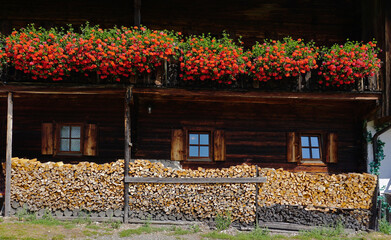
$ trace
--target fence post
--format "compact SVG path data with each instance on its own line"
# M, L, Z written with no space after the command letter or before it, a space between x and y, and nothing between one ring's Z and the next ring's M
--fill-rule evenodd
M124 217L123 219L124 223L128 223L129 207L129 184L126 180L129 176L129 164L131 156L131 129L130 108L130 104L132 96L132 87L127 87L125 95L125 107L124 105L125 111L124 121L125 135L125 143L124 154L125 158L124 165Z
M256 186L255 203L255 227L258 227L259 225L259 219L258 215L259 211L258 204L259 186L257 182L255 186ZM259 177L259 172L258 165L256 165L256 177Z

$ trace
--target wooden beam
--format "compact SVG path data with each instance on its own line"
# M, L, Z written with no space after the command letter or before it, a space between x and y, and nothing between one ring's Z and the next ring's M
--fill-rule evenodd
M12 164L11 166L12 152L12 139L13 117L13 93L9 91L8 95L7 110L7 132L6 153L6 179L5 200L5 216L8 217L10 216L10 211L11 207L10 203L11 195L11 170Z
M390 84L391 78L391 5L390 1L385 0L385 24L384 28L385 40L384 46L385 50L385 60L384 65L385 69L384 86L383 93L384 91L384 97L383 101L384 107L384 116L389 116L390 114L390 109L391 87L391 82Z
M141 23L141 0L134 0L134 26L138 26L139 27Z
M332 93L303 93L281 92L271 92L249 91L232 91L222 90L218 91L208 90L199 90L177 89L172 88L168 89L160 88L135 88L133 91L134 94L156 97L161 97L165 99L170 98L186 99L192 101L225 101L229 100L231 102L260 102L260 103L273 101L278 102L289 100L294 101L310 100L327 101L372 101L377 102L381 97L381 93L348 93L344 92Z
M124 154L125 158L124 169L124 179L127 179L129 176L129 164L131 156L131 128L130 109L130 105L132 97L132 87L127 87L125 95L124 107L125 111L124 121L125 135L125 150ZM124 182L124 220L123 218L124 223L128 223L129 207L129 185L125 180Z
M13 85L4 85L0 86L0 94L10 92L21 94L72 94L81 95L86 94L84 95L105 94L122 94L124 90L124 86L120 85L84 85L79 86L73 85L41 85L17 84Z
M222 183L235 184L256 183L262 183L266 182L266 177L239 178L169 178L149 177L126 177L125 180L126 183L141 183L172 184L205 184Z

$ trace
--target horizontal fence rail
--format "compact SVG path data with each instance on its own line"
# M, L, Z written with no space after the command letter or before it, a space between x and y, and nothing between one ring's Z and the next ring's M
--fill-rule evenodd
M266 177L262 177L240 178L169 178L149 177L125 177L125 183L158 183L185 184L201 184L224 183L237 184L254 183L263 183L267 181Z

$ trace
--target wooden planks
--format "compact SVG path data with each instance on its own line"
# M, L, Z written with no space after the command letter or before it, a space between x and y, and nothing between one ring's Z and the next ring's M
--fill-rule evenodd
M53 137L54 135L53 123L42 123L41 138L41 153L44 155L53 155L54 151L54 141Z
M326 160L329 163L337 163L338 159L338 137L336 133L329 133L327 137L327 141L328 143L327 145Z
M185 160L185 134L183 129L174 129L172 130L171 145L171 160L173 160L180 161Z
M158 99L137 95L139 104L139 110L137 114L137 150L134 157L141 159L171 159L171 129L180 129L184 126L188 129L224 129L226 152L225 161L220 161L191 163L184 161L180 164L186 167L195 167L200 166L208 168L219 167L226 167L242 163L257 164L263 167L283 167L292 171L305 170L325 172L352 171L360 171L359 160L362 152L361 143L356 139L361 139L361 122L358 118L357 108L361 104L354 102L347 102L343 101L334 106L321 105L316 101L307 100L304 105L286 104L272 104L217 102L179 101ZM295 162L287 162L287 132L303 132L312 130L324 133L325 143L326 148L327 132L334 132L338 134L338 154L339 162L330 166L312 166L299 164ZM146 110L151 103L154 107L152 114L148 114ZM324 156L327 151L324 147Z
M97 156L98 150L98 142L97 144L98 136L98 126L95 124L86 124L85 126L84 135L83 154L87 156Z
M291 132L287 133L287 162L297 162L298 160L297 155L298 157L298 153L299 154L297 150L297 143L296 139L297 137L295 132Z
M214 139L213 144L214 142L214 160L217 161L225 161L226 159L226 147L225 138L225 134L223 130L215 130L213 135Z
M266 182L266 177L239 178L167 178L147 177L129 177L125 178L125 183L154 183L159 184L163 183L168 184L166 183L175 184L204 184L225 183L239 184L252 183L262 183Z

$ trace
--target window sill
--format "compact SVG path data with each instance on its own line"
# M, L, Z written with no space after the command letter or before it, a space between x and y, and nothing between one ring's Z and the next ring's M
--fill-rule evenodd
M66 157L69 156L83 156L81 152L79 153L80 152L76 153L61 152L60 152L55 156L59 156L63 157L62 156Z
M298 165L314 166L327 166L327 164L321 161L305 161L303 162L299 162Z
M187 162L204 162L202 163L209 162L214 162L209 158L192 158L184 160Z

